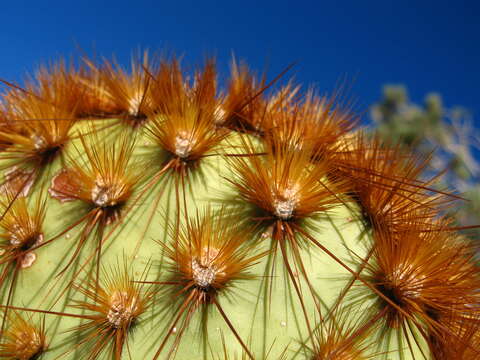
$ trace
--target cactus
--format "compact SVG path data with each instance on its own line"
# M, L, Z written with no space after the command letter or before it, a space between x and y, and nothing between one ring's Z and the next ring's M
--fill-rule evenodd
M233 62L231 76L223 86L218 84L215 62L210 60L189 74L176 59L151 59L146 55L133 59L130 72L108 59L99 63L85 58L78 67L64 62L42 68L22 86L6 82L0 112L1 185L0 220L2 326L0 344L0 358L13 359L343 359L475 359L480 353L479 275L473 247L443 213L463 200L451 190L435 188L438 176L422 181L419 176L430 161L363 131L355 114L335 96L328 98L289 82L282 86L259 78L246 65Z

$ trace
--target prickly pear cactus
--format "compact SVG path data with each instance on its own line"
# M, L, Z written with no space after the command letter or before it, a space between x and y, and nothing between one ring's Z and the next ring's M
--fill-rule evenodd
M334 98L325 98L288 83L285 87L259 80L246 66L234 63L229 80L219 86L213 60L191 73L184 70L176 59L149 60L146 54L127 71L110 62L97 63L85 58L79 68L62 63L41 70L21 86L5 82L0 115L1 200L0 205L1 322L0 359L340 359L477 359L480 351L479 276L472 245L464 240L443 213L461 199L452 192L433 190L436 179L420 180L429 158L420 158L358 129L358 118Z

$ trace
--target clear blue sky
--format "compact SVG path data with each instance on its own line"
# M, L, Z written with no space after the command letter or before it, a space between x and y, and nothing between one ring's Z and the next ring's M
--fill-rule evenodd
M78 54L77 45L89 52L94 49L100 54L109 56L114 53L123 64L134 49L170 50L186 56L187 62L199 62L205 54L216 54L220 64L226 68L232 52L245 59L258 70L267 67L272 77L293 61L298 61L293 73L303 84L314 83L322 90L331 91L339 79L346 75L351 80L355 78L352 92L363 110L380 96L381 86L386 83L402 83L408 86L414 100L421 101L427 91L437 91L442 94L447 105L464 105L473 111L480 125L480 1L360 1L281 1L212 1L208 0L186 1L139 0L125 1L17 1L2 2L0 24L0 77L11 80L20 80L24 72L33 70L37 65L62 55Z

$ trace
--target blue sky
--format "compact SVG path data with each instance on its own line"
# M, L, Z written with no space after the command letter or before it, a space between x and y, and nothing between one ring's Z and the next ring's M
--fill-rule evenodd
M367 1L281 1L208 1L146 1L18 1L5 2L1 8L0 37L0 77L9 80L20 80L25 71L34 70L37 65L64 55L79 54L78 48L108 56L115 54L122 64L126 62L133 50L140 48L171 51L184 55L188 63L197 63L207 54L215 54L222 69L226 69L232 52L260 70L268 68L268 72L272 77L294 61L298 63L292 73L303 84L316 84L321 91L332 91L340 78L347 77L360 110L365 110L371 103L379 98L382 85L388 83L402 83L408 86L413 100L420 102L426 92L436 91L442 94L447 105L463 105L473 111L480 127L480 3L476 1Z

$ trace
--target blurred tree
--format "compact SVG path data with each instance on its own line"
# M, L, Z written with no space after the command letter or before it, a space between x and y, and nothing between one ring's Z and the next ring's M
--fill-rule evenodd
M441 96L433 93L427 95L422 106L411 102L406 88L398 85L386 85L383 90L383 96L380 101L371 107L371 117L382 137L387 140L394 141L399 141L405 146L412 147L414 151L426 154L433 152L433 160L427 172L434 172L445 171L442 181L442 185L450 189L457 189L468 201L451 211L459 225L469 225L480 224L480 164L476 159L480 153L480 131L474 127L471 115L466 109L459 107L448 109L443 106ZM475 237L480 238L480 230L475 230Z

